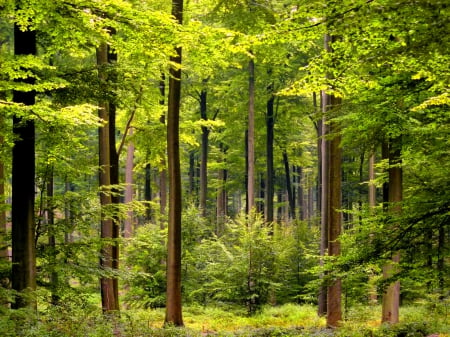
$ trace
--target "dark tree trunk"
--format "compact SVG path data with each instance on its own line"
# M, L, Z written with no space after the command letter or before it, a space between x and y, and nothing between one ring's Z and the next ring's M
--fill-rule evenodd
M207 208L207 167L209 140L209 129L205 126L200 127L202 131L201 140L201 147L200 170L200 185L199 206L202 216L205 217ZM207 113L207 93L206 89L203 89L200 94L200 115L201 119L205 121L208 120Z
M266 165L266 172L267 178L266 182L265 211L265 219L267 223L273 222L274 218L274 205L273 201L274 195L274 132L274 102L275 98L272 94L267 102L266 129L266 154L267 158ZM270 91L274 90L269 86Z
M255 206L255 139L255 109L254 105L255 95L255 68L254 61L252 58L249 62L249 95L248 118L248 131L247 140L248 148L247 152L248 156L247 183L247 196L248 214Z
M179 119L181 95L181 68L171 68L170 72L171 74L169 82L168 116L167 135L169 186L169 215L168 232L167 277L167 294L166 305L165 324L172 324L176 326L183 326L182 313L181 290L181 238L182 240L181 225L182 199L180 163L179 132ZM172 0L172 14L180 25L182 22L183 4L183 0ZM180 46L176 50L176 56L171 56L171 62L181 65L182 51Z
M0 258L2 263L8 260L9 256L8 255L7 226L7 219L5 207L2 206L6 203L5 188L5 168L3 158L0 161L0 203L2 207L0 211ZM5 276L2 278L0 278L0 287L8 288L10 283L9 276ZM0 135L0 146L4 146L4 137ZM0 127L4 127L4 120L0 115ZM0 305L9 305L5 300L5 302L1 301Z
M162 230L164 228L166 211L167 199L167 188L166 184L167 178L167 171L166 166L165 153L163 153L161 161L161 168L159 176L159 182L160 188L159 192L160 200L160 226ZM160 105L165 106L165 75L161 73L161 78L159 87L160 89L160 93L161 97L159 103ZM161 122L164 126L166 122L165 112L160 117L160 124Z
M35 192L35 130L34 121L14 116L13 121L13 133L15 137L14 146L12 152L12 275L12 288L19 293L10 307L16 309L26 307L36 308L36 302L29 296L21 296L22 292L34 291L36 287L36 261L35 238L34 202ZM36 55L36 31L22 31L18 26L14 24L14 49L15 55ZM34 105L35 101L35 91L25 92L13 91L13 101L29 106ZM33 79L27 78L23 82L34 83Z

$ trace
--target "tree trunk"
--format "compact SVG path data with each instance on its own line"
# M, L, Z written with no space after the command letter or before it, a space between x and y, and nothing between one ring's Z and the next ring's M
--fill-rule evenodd
M220 236L223 232L223 225L225 221L225 218L227 214L227 197L226 190L227 172L225 168L219 168L218 175L218 183L219 185L217 191L216 210L217 224L216 235ZM223 144L220 144L221 155L225 156L225 151ZM224 162L224 159L220 159L220 162Z
M402 193L403 195L402 182L401 151L401 141L397 139L391 141L389 144L389 163L388 176L389 174L388 190L389 212L391 212L398 215L401 211ZM396 281L388 286L383 294L382 305L382 322L394 324L399 322L400 287L400 282ZM400 252L395 252L392 258L392 261L383 266L383 277L388 278L394 276L398 271L398 265L400 261Z
M127 149L127 154L125 172L125 192L124 201L127 205L133 201L133 179L134 157L134 153L135 149L134 145L132 141L129 141ZM127 211L127 216L124 222L124 238L129 238L132 236L134 223L134 215L132 210ZM132 137L133 135L133 128L130 128L129 132L129 136Z
M287 222L290 218L294 219L295 217L295 207L293 195L292 190L290 174L290 168L287 153L285 149L282 154L284 164L286 181L286 187L288 203L288 217L287 215L286 220Z
M329 176L328 172L329 162L329 142L325 137L328 133L328 127L326 124L326 119L324 115L322 119L321 152L322 157L321 161L321 229L320 252L320 256L325 256L328 248L328 225L329 217L328 210L329 198L328 200ZM326 314L327 310L327 290L326 286L321 286L318 299L318 314L322 316ZM326 97L325 93L322 93L322 99L323 113L326 109ZM323 265L323 261L321 258L320 264Z
M169 180L169 213L168 232L167 277L167 294L166 305L165 324L172 324L176 326L183 326L182 314L181 291L181 210L182 212L181 197L182 193L181 186L180 158L179 139L179 118L181 95L181 68L171 68L170 72L169 87L168 114L167 137L168 164ZM182 24L183 0L172 0L172 14L177 20L179 24ZM176 47L176 56L171 56L171 62L181 65L182 52L181 47Z
M202 131L201 140L201 147L200 170L200 185L199 206L202 216L206 218L207 200L207 167L209 140L209 129L205 126L200 127ZM207 93L206 89L203 89L200 94L200 115L201 119L205 121L208 119L207 114Z
M102 269L108 270L112 271L117 265L117 249L116 244L111 242L117 237L118 230L116 225L110 216L106 216L105 210L112 207L113 202L110 189L113 182L117 178L114 167L116 160L113 153L111 153L112 147L115 143L111 138L114 134L111 129L115 126L114 120L110 114L114 115L114 109L109 101L99 102L99 118L106 124L99 128L99 162L100 170L99 175L100 197L100 201L102 209L101 232L101 237L104 241L102 245L100 265ZM113 277L104 276L100 278L102 305L103 312L118 311L117 285ZM109 90L106 86L107 76L103 68L109 63L108 50L106 43L102 43L97 50L97 63L99 67L99 77L104 91Z
M5 187L5 169L3 159L2 157L0 160L0 204L3 206L0 210L0 258L2 263L8 261L9 261L8 251L7 230L7 221L6 210L4 206L6 204ZM8 288L10 283L9 276L5 276L4 278L0 279L0 287ZM4 124L4 119L0 115L0 127L3 128ZM4 146L4 137L0 135L0 146ZM0 305L7 305L9 303L1 301Z
M35 190L35 128L33 120L25 120L21 117L13 116L13 122L14 146L12 152L12 281L12 288L19 293L10 307L16 309L26 307L36 308L36 303L31 296L22 296L22 292L28 292L36 290L36 261L35 238L34 202ZM15 55L36 55L36 31L22 31L18 26L14 24L14 49ZM27 92L13 91L13 101L29 106L34 105L35 101L35 91ZM23 82L34 83L33 79L27 78Z
M47 203L46 207L48 232L48 242L50 253L50 265L51 269L50 276L51 301L52 305L57 305L60 299L58 293L59 281L58 274L55 269L57 256L56 243L54 213L53 199L54 195L54 187L53 166L49 170L47 178L47 184L46 188L47 192Z
M146 202L151 202L152 200L152 188L151 183L152 177L151 170L152 172L151 166L148 162L145 167L145 181L144 194L144 198ZM152 221L152 209L150 204L146 204L146 214L145 218L148 222Z
M331 134L335 134L330 142L329 149L329 186L328 190L329 198L328 212L329 214L328 237L328 256L340 256L340 248L339 235L341 234L342 216L340 212L342 200L341 193L341 162L342 158L340 145L341 139L339 133L339 129L335 122L329 124L329 130ZM327 290L327 325L331 327L336 327L342 319L341 300L341 280L336 278ZM332 96L330 98L330 107L335 108L341 104L340 99Z
M369 158L369 177L368 196L368 200L370 209L373 210L376 206L376 186L374 182L375 178L375 154L376 153L372 152ZM370 302L376 304L378 300L377 292L375 286L372 286L369 293L369 298Z
M265 205L266 203L265 212L265 221L269 223L273 222L274 218L274 205L273 201L274 195L274 161L273 157L274 155L273 151L274 145L274 102L275 98L272 94L267 102L266 129L266 154L267 158L266 165L266 188ZM273 90L270 86L271 93Z
M159 176L159 182L160 188L159 192L160 200L160 228L162 229L164 228L166 211L167 199L167 188L166 184L167 178L167 171L166 167L165 154L161 158L161 168ZM162 73L160 83L160 87L159 85L161 98L159 104L163 106L165 105L165 75ZM166 122L165 119L165 112L160 117L160 121L164 126Z
M255 95L255 69L254 60L250 58L249 65L249 95L248 118L248 134L247 138L248 146L248 163L247 178L248 210L248 214L255 206L255 144L254 146L255 138L255 109L254 105Z

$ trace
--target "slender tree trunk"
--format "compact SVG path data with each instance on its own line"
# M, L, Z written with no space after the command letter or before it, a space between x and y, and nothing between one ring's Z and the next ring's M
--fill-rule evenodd
M274 102L275 98L272 94L267 102L266 129L266 154L267 158L266 165L266 176L267 174L265 204L266 204L265 211L265 219L267 223L273 222L274 218L274 206L273 202L274 194L274 155L273 151L274 143ZM273 91L272 87L268 87L271 93Z
M47 203L46 207L47 211L48 241L50 251L51 261L50 285L51 293L51 301L53 305L57 305L60 299L58 293L59 281L58 274L55 269L57 257L56 244L54 210L53 200L54 194L54 185L53 166L49 170L47 180Z
M160 202L160 226L162 230L164 227L164 223L166 213L167 197L167 187L166 183L167 179L167 173L165 155L163 155L161 161L161 169L159 175L159 182L160 188L159 192ZM159 89L160 87L160 92L161 98L159 102L160 105L165 106L165 75L162 73L160 83ZM166 124L165 112L160 117L160 122L164 125Z
M375 178L375 152L372 152L369 158L369 177L368 196L368 200L370 209L373 210L376 206L376 186L374 182ZM370 289L369 298L371 303L377 303L378 299L376 288L374 286Z
M284 163L286 182L286 187L288 203L288 216L286 219L287 222L289 219L289 217L293 219L295 218L295 207L291 183L290 173L290 169L288 157L286 150L284 150L282 154Z
M325 114L322 119L321 151L322 158L321 159L321 229L320 252L320 256L325 256L328 248L328 228L329 216L328 212L329 208L329 196L328 192L329 184L329 175L328 171L329 163L329 141L325 138L329 131L326 122ZM325 286L321 286L319 293L318 304L318 315L325 315L327 311L327 289ZM327 102L325 93L322 93L322 100L323 112L326 112L326 102ZM323 259L321 259L320 264L323 265Z
M389 145L389 167L388 172L389 178L388 189L389 211L398 215L401 211L402 193L403 195L402 180L401 153L401 141L398 139L390 141ZM394 324L399 322L400 287L400 282L396 281L388 286L383 294L382 307L382 322ZM383 268L383 277L388 278L394 276L398 271L398 265L400 261L400 252L395 252L392 258L392 262L387 263Z
M225 218L227 214L227 201L226 188L227 172L225 168L219 168L218 175L218 183L219 185L217 190L216 209L217 224L216 235L220 236L223 232L223 225L225 221ZM220 144L221 155L225 156L226 149L225 151L223 144ZM225 159L220 158L220 163L224 163Z
M35 190L35 128L33 120L25 120L21 117L13 116L13 131L15 138L12 154L12 277L12 287L18 294L11 306L16 309L26 307L36 308L36 301L30 296L21 296L25 292L33 292L36 288L36 261L35 238L34 202ZM14 49L15 55L36 55L36 31L22 31L18 26L14 24ZM35 104L35 91L26 92L14 91L13 96L14 102L30 106ZM34 83L33 79L27 78L23 82Z
M134 153L135 149L134 145L132 141L129 141L127 149L127 154L125 172L125 192L124 201L127 205L133 201L133 179L134 157ZM132 236L134 223L134 214L132 210L127 211L127 216L124 222L124 238L128 238ZM133 128L130 128L129 132L129 136L132 137L133 135Z
M182 210L181 199L182 192L181 185L179 137L179 118L181 95L181 68L171 68L171 74L169 82L168 120L167 131L168 161L169 183L169 215L168 232L167 279L167 294L166 305L165 324L172 324L176 326L183 326L182 314L181 291L181 213ZM183 0L172 0L172 14L180 24L182 24L183 4ZM171 57L171 62L181 65L182 52L181 47L177 47L176 52L176 56Z
M201 140L201 147L200 170L200 186L199 207L201 211L201 215L206 218L207 202L207 167L209 140L209 129L205 126L200 127L202 131ZM208 119L207 114L207 93L206 89L203 89L200 94L200 115L201 119L205 121Z
M151 202L152 200L152 188L151 184L152 176L152 170L151 166L148 162L145 167L145 181L144 194L144 198L146 202ZM149 204L147 205L146 206L146 221L150 222L152 219L152 209L150 204Z
M254 60L250 58L249 65L249 96L248 119L248 135L247 139L248 145L248 162L247 179L248 209L249 213L255 206L255 144L254 146L255 138L255 109L254 105L255 95L255 69Z
M7 234L7 222L6 211L4 205L6 204L5 185L5 169L3 159L2 157L0 160L0 204L2 207L0 211L0 257L1 261L8 261L8 242L6 238ZM8 288L10 282L9 277L5 277L0 280L0 287ZM4 146L4 137L0 135L0 146ZM4 126L4 120L0 115L0 127L3 128ZM8 305L8 303L1 301L0 305Z

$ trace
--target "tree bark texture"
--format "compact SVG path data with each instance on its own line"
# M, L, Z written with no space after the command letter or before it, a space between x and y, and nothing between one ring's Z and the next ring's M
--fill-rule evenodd
M113 181L116 177L111 177L116 174L112 168L115 158L113 158L111 142L115 143L111 138L114 134L111 130L111 105L107 100L103 100L99 105L99 118L106 124L99 128L99 162L100 170L99 175L100 197L100 201L102 209L101 232L101 237L104 241L102 245L100 263L101 268L107 270L113 270L117 263L113 261L116 257L117 251L114 247L113 239L117 237L118 230L111 215L106 216L105 211L107 208L111 208L113 202L110 189ZM113 277L102 276L100 280L102 304L102 309L105 313L119 310L118 303L116 284ZM107 91L107 75L103 69L108 63L108 46L103 42L97 50L97 64L99 68L99 77L104 91Z
M329 165L328 169L329 173L328 203L328 224L328 256L340 256L340 248L339 235L341 234L342 220L342 216L340 212L342 201L341 191L342 171L341 167L342 153L340 146L341 139L338 126L332 121L329 126L329 130L331 134L335 134L330 141L329 150ZM328 286L327 293L327 325L331 327L336 327L342 319L341 298L342 289L341 288L341 279L335 279L332 284ZM338 107L341 103L339 98L332 96L330 98L330 107Z
M169 183L169 212L168 235L167 276L167 294L166 305L165 324L172 324L176 326L183 326L182 313L181 290L181 223L182 199L180 163L179 132L179 118L181 94L181 68L176 69L172 68L170 71L171 75L169 81L168 119L167 130L168 163ZM180 25L182 22L183 0L172 0L172 14L177 20ZM171 57L171 62L181 65L182 55L181 47L176 48L176 56Z
M21 296L25 292L36 290L36 262L34 205L35 189L35 128L33 120L26 120L20 117L13 117L13 131L15 138L12 154L12 268L12 288L19 293L10 307L16 309L26 307L36 308L36 304L31 296ZM36 31L23 31L15 24L14 29L14 49L15 55L36 55ZM29 106L34 105L35 101L35 91L25 92L13 91L13 101ZM35 81L29 78L23 81L30 84Z
M402 183L401 150L401 141L397 139L395 140L391 140L389 144L389 164L388 175L389 177L388 188L389 213L397 214L401 213L401 205L403 192ZM394 324L399 322L400 287L400 281L396 281L393 283L389 284L383 294L382 303L382 322ZM383 266L383 277L388 278L394 276L398 271L398 265L400 261L400 252L395 252L392 258L392 261Z

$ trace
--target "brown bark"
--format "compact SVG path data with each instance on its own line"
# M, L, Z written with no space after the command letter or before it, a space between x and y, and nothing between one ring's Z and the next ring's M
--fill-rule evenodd
M13 120L13 131L15 138L12 154L12 277L12 288L19 293L11 307L16 309L26 307L36 308L36 303L31 296L21 296L25 292L35 291L36 287L36 260L35 237L34 199L35 195L35 128L33 120L26 120L15 116ZM36 55L36 31L22 31L18 26L14 24L14 49L15 55ZM13 91L13 101L29 106L34 105L35 101L35 91L25 92ZM27 78L23 82L34 83L33 79Z
M388 187L388 195L389 207L388 211L398 215L401 211L401 205L403 192L402 183L401 150L400 151L401 141L398 139L390 141L389 146L389 165L388 174L389 178ZM400 287L400 281L396 281L388 285L383 295L382 304L382 322L394 324L399 322ZM400 252L395 252L392 258L392 261L383 266L383 277L388 278L394 276L398 271L398 265L400 261Z
M323 109L329 121L328 126L328 132L324 135L333 135L331 140L329 140L328 151L325 151L328 160L327 171L327 183L328 187L326 189L327 197L325 210L327 214L328 230L328 256L336 256L340 255L340 246L339 237L341 232L342 220L342 216L340 212L342 205L342 193L341 189L342 181L341 165L342 159L342 155L340 146L341 140L339 124L328 117L330 112L336 113L341 104L341 99L333 95L323 93ZM342 293L341 279L335 279L328 285L327 292L327 326L332 327L337 327L342 319L341 297ZM332 44L337 38L326 34L325 39L325 48L328 53L333 53Z
M99 118L106 124L99 128L99 162L100 170L99 174L100 202L102 208L101 231L101 239L103 239L103 243L101 251L100 267L108 271L112 271L116 266L115 260L117 252L112 241L117 235L118 231L111 216L106 216L105 209L110 208L113 202L111 194L109 190L114 179L116 179L114 170L112 167L115 159L111 152L113 140L111 138L114 134L111 130L111 124L112 120L111 115L111 104L107 101L99 102ZM106 312L118 311L117 284L113 277L106 276L102 276L100 280L102 304L102 310ZM108 46L103 42L97 50L97 63L99 67L99 77L105 91L107 90L106 86L107 76L102 68L108 63Z
M328 191L329 197L329 202L328 209L329 214L328 237L328 256L340 256L340 248L339 235L341 234L342 218L340 211L342 201L341 192L341 163L342 157L340 145L341 139L338 127L333 121L329 126L331 134L336 133L330 141L329 150L329 187ZM342 319L341 298L341 279L335 279L332 284L328 286L327 293L327 325L331 327L336 327ZM340 99L332 96L330 98L330 107L336 108L340 105Z
M167 277L167 296L166 303L165 324L172 324L176 326L183 326L182 313L181 290L181 213L182 210L181 199L182 192L181 185L179 137L179 118L181 94L181 68L171 68L170 72L169 87L168 112L167 137L169 185L169 215L168 232ZM182 24L183 0L172 0L172 13L179 23ZM176 56L171 57L171 62L181 65L182 55L181 47L176 48Z
M249 95L248 118L248 133L247 137L248 153L247 186L247 196L248 214L255 206L255 141L255 109L254 105L255 95L255 69L254 60L250 59L248 68L249 74Z

